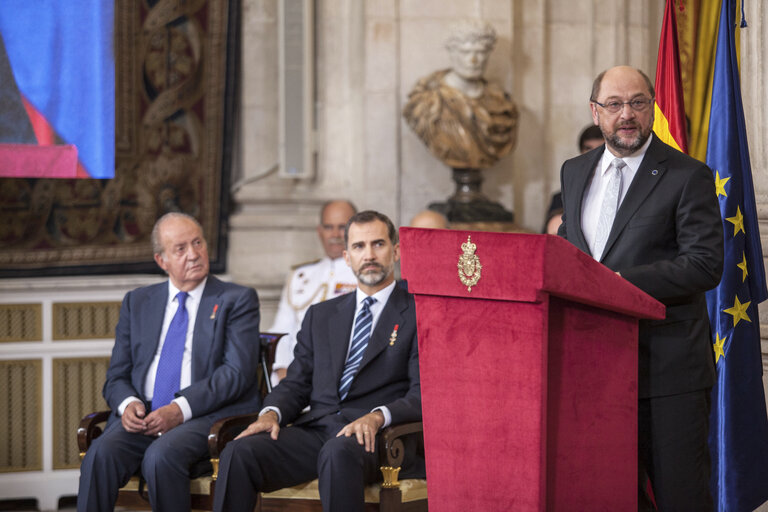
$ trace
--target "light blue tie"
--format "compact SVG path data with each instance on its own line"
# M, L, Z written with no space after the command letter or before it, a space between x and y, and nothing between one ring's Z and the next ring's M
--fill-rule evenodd
M599 261L602 257L603 252L612 228L619 205L620 201L623 175L622 170L627 165L621 158L615 158L612 162L608 180L598 220L593 253L594 258Z
M178 308L172 319L168 329L159 360L155 378L154 391L152 401L152 409L155 410L170 403L173 399L175 394L180 388L182 359L185 346L188 324L188 315L185 305L185 301L188 296L188 292L179 292L176 297L178 302Z
M342 400L346 398L352 382L362 360L371 336L372 314L369 307L377 300L372 297L366 297L363 302L363 306L358 313L355 321L354 332L348 357L340 380L339 389L339 395Z

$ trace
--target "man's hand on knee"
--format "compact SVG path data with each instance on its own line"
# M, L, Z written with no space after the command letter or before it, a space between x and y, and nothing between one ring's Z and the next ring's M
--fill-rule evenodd
M183 414L179 406L172 401L171 403L153 411L146 417L147 428L145 434L151 436L159 436L184 422Z
M135 433L142 433L147 429L147 424L144 418L146 412L143 403L137 400L129 403L126 407L121 417L121 421L124 429L128 432Z
M245 437L261 432L269 432L272 439L277 441L280 428L277 414L273 411L270 410L258 417L257 421L252 423L234 439L239 439Z
M374 411L348 424L338 433L336 437L344 436L348 437L355 436L359 444L365 447L365 451L373 453L375 449L376 435L385 422L384 415L379 411Z

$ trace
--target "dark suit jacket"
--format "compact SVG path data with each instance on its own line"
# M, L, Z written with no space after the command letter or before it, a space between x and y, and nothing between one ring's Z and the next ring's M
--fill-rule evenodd
M617 213L601 262L641 289L667 306L667 319L659 321L640 321L639 394L641 398L682 393L710 387L714 382L714 361L704 292L718 285L723 264L723 233L712 171L704 164L666 145L653 135L653 139ZM605 145L585 154L565 162L561 170L561 180L564 208L563 222L558 233L589 255L589 249L581 228L582 201Z
M208 276L199 307L193 332L191 384L176 394L187 399L194 417L210 415L217 418L259 410L260 396L255 378L259 355L259 305L256 293L253 289L230 283L223 282L212 276ZM130 291L124 298L116 331L116 338L103 392L108 405L114 412L125 397L136 396L145 401L144 388L145 377L158 346L168 295L168 283L164 282Z
M266 397L264 405L278 407L282 413L281 424L293 423L299 425L339 412L348 421L353 421L379 406L387 406L391 412L393 424L421 420L421 401L414 297L396 285L377 322L360 366L345 400L341 401L338 392L339 381L344 368L355 309L356 292L311 306L307 312L298 335L293 361L287 370L287 377ZM397 325L397 340L390 346L390 337ZM307 405L311 406L310 412L301 415L301 411Z

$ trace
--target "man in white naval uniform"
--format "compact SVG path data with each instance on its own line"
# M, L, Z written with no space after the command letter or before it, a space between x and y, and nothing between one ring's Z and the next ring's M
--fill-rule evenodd
M345 200L335 200L324 203L320 213L320 224L316 228L326 256L319 260L294 266L282 291L279 307L274 322L268 331L272 332L287 333L278 343L272 375L273 385L285 376L287 367L292 363L297 334L307 309L312 305L354 291L357 286L356 277L343 258L344 244L344 231L347 221L357 212L353 204Z

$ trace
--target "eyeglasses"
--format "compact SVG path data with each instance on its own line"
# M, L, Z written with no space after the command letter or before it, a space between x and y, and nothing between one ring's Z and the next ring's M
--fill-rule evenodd
M627 102L611 101L604 104L592 99L592 102L603 108L610 113L617 113L623 109L624 105L629 105L631 109L637 112L645 111L654 101L654 99L641 98L637 98Z

